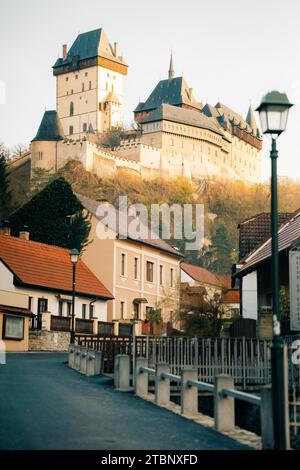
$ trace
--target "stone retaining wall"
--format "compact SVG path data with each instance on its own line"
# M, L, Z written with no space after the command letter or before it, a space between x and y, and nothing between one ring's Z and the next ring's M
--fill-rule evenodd
M29 335L29 351L68 351L70 342L70 332L40 331L31 331Z

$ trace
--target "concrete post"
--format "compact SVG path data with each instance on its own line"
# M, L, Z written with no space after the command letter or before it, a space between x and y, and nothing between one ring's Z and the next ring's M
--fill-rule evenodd
M145 358L136 358L135 379L135 395L141 397L146 397L148 394L148 373L142 372L144 373L139 372L140 367L148 367L148 360Z
M191 387L187 385L188 380L192 380L197 381L198 379L198 374L197 369L182 369L181 374L181 414L188 416L195 416L198 412L198 389L195 387Z
M261 428L262 446L263 450L269 450L274 449L274 444L273 421L272 396L271 384L261 388L261 405L260 410L261 424Z
M84 347L85 348L81 348L80 361L80 372L85 375L86 375L87 369L87 359L88 349Z
M69 349L68 360L68 366L73 369L74 368L75 360L75 349L74 345L70 345Z
M163 405L169 403L170 401L170 381L171 380L162 378L161 375L163 372L168 373L170 373L170 369L169 365L165 364L160 364L159 362L156 366L155 381L155 403L159 405Z
M102 352L100 351L88 350L87 359L86 375L89 376L93 376L100 375L101 373L101 364Z
M76 349L75 350L74 369L78 371L80 370L80 364L81 352L81 348L82 347L78 346L74 348Z
M98 318L93 318L93 334L96 335L98 334Z
M114 385L117 390L124 391L128 391L129 389L130 377L130 356L128 355L123 355L119 354L121 355L116 355L114 365Z
M42 330L47 331L51 331L51 313L49 312L43 312L42 315Z
M227 375L219 375L215 377L214 394L214 409L215 429L220 432L225 432L234 430L235 426L235 421L234 398L232 397L224 397L219 393L224 389L234 389L234 382L233 378Z
M114 334L115 336L119 336L119 322L120 321L116 320L114 322Z

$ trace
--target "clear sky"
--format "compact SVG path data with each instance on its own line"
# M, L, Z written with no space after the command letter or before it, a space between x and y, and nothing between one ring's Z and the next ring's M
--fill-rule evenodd
M19 142L28 143L34 137L45 109L55 109L55 82L51 68L57 58L62 55L62 44L67 43L69 48L79 32L85 32L102 26L108 35L110 42L119 42L122 54L130 67L125 86L125 120L129 125L133 119L132 111L140 99L145 100L159 80L167 77L170 50L173 49L175 75L183 75L200 101L215 104L219 100L245 116L250 102L256 106L267 91L274 89L287 92L289 97L296 105L291 109L287 132L279 138L279 159L278 166L280 175L300 178L299 150L300 98L300 2L293 0L253 0L246 2L239 0L150 0L105 0L0 0L0 16L1 20L0 37L0 140L10 147ZM268 156L269 142L266 137L264 146L263 165L263 178L268 177L270 165ZM7 91L3 97L4 86Z

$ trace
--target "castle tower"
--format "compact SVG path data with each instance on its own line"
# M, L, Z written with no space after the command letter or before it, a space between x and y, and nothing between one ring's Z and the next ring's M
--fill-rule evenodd
M49 171L57 171L60 166L59 149L58 147L60 142L65 138L62 126L57 113L54 109L50 111L45 111L37 133L31 143L31 174L37 168L43 169Z
M250 127L254 134L256 134L257 128L257 126L253 110L252 111L252 107L250 104L246 119L246 122Z
M53 73L57 80L57 95L56 100L57 112L63 127L65 135L76 139L82 137L88 132L104 132L113 127L120 127L123 123L124 78L127 73L127 66L123 58L120 54L118 43L110 44L103 28L87 32L79 35L68 52L66 44L63 48L63 56L57 60L53 68Z

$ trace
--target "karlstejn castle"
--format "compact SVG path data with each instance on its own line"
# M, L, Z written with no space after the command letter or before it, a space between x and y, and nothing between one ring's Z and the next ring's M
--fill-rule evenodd
M193 90L182 77L175 77L172 55L167 78L160 81L144 102L138 103L134 111L136 128L123 133L122 139L116 148L108 148L101 143L101 137L113 129L123 128L124 83L128 67L120 52L118 43L111 44L102 28L79 35L69 50L64 44L62 57L57 60L53 67L53 73L56 78L56 110L46 111L36 135L32 140L29 157L31 161L31 171L37 168L56 171L71 160L80 160L85 169L100 176L113 173L120 167L146 178L161 177L170 178L178 176L199 180L216 177L221 178L241 179L249 183L260 182L262 139L251 106L245 119L219 101L215 106L202 103L196 99Z

